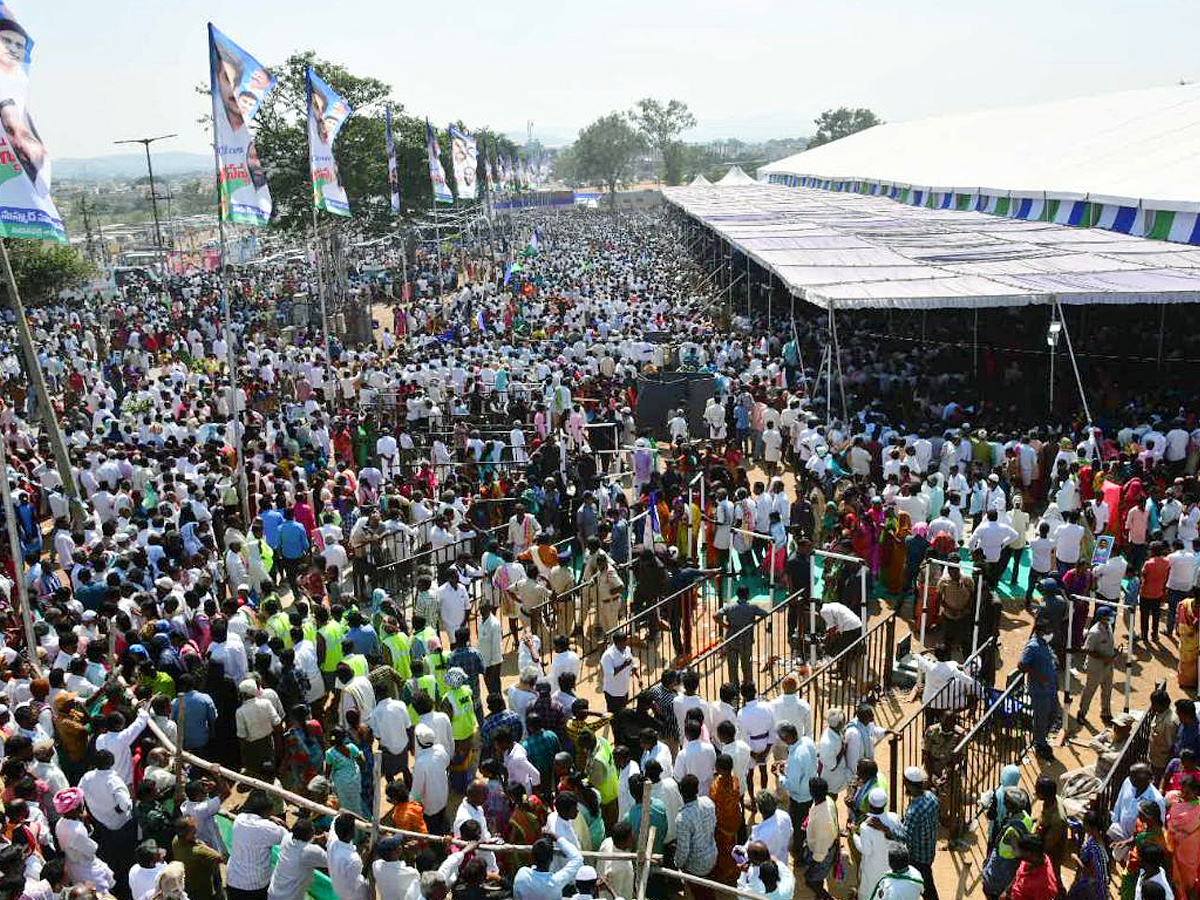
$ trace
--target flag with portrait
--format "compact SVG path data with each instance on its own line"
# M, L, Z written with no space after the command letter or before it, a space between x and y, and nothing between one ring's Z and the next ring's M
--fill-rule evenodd
M209 23L210 91L212 102L214 149L217 161L219 211L223 221L237 224L265 226L271 218L272 204L265 170L259 158L250 128L251 121L265 99L276 85L276 79L253 57Z
M446 181L445 171L440 159L440 143L427 118L426 125L426 139L428 164L434 199L437 202L453 204L454 197Z
M8 5L0 1L0 237L66 241L65 229L50 194L51 168L49 154L32 120L28 105L28 79L34 41L16 20Z
M350 105L340 96L309 66L306 71L310 165L314 205L316 209L347 217L351 215L350 205L339 175L333 152L333 145L345 122L352 112Z
M476 139L472 135L451 124L448 129L451 143L451 154L452 166L458 199L475 199L477 194L476 185L478 166L478 159Z
M391 208L393 215L399 215L401 210L401 200L397 161L392 128L392 117L390 105L386 107L385 121L386 125L385 139L388 169L388 183Z

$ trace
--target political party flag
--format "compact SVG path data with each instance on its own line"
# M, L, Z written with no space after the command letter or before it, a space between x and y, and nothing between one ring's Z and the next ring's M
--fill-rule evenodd
M351 215L349 202L339 177L336 161L333 154L333 145L343 125L353 110L345 100L341 97L309 66L306 70L310 164L314 205L316 209L347 217Z
M263 226L268 224L273 209L265 170L259 158L249 126L257 110L278 82L259 62L209 23L210 90L213 111L214 151L217 159L219 212L223 221L237 224Z
M399 215L401 208L401 200L397 161L392 130L392 118L390 106L387 106L385 112L386 134L386 148L388 167L388 180L391 208L393 215Z
M529 239L525 253L526 256L536 255L540 250L541 242L537 230L534 229Z
M0 1L0 236L66 242L65 229L50 194L51 170L49 154L32 121L27 104L28 78L34 41L16 20L8 5Z
M452 124L448 129L451 142L451 157L458 199L475 199L478 164L476 139Z
M446 180L445 172L440 159L440 144L434 131L431 127L427 118L426 127L426 136L428 164L434 199L437 202L452 204L454 199Z
M495 184L493 168L491 160L489 156L485 139L481 137L479 140L479 149L484 161L485 186L485 190L491 193L495 188Z

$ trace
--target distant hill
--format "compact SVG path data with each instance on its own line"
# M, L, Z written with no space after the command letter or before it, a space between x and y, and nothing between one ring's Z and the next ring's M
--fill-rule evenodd
M90 158L61 158L52 160L54 178L93 181L114 178L135 178L146 175L146 162L144 153L124 153ZM169 176L211 172L213 168L213 157L207 154L172 151L157 151L152 149L152 161L155 174Z

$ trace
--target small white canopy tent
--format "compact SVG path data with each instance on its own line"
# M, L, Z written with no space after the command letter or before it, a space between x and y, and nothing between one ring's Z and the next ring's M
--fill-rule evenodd
M705 187L710 186L713 184L702 174L698 174L688 186L691 187Z
M725 187L732 187L750 185L756 184L755 180L744 172L741 168L735 165L731 167L727 173L715 185Z

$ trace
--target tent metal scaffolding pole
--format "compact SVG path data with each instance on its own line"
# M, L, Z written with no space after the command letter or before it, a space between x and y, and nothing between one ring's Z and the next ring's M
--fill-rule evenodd
M1165 325L1166 307L1166 303L1160 303L1160 317L1157 346L1157 366L1161 370L1163 363L1164 335Z
M826 390L827 410L826 423L827 431L831 428L832 420L832 389L833 367L834 315L832 302L827 302L828 310L827 336L826 343Z
M844 385L844 379L840 357L840 347L838 335L836 317L832 301L830 303L830 318L833 330L833 349L836 359L840 395L843 417L843 425L849 422L848 409Z
M1059 319L1062 323L1062 333L1066 340L1067 349L1072 366L1088 426L1091 427L1093 423L1074 351L1067 323L1057 296L1052 299L1058 311Z

